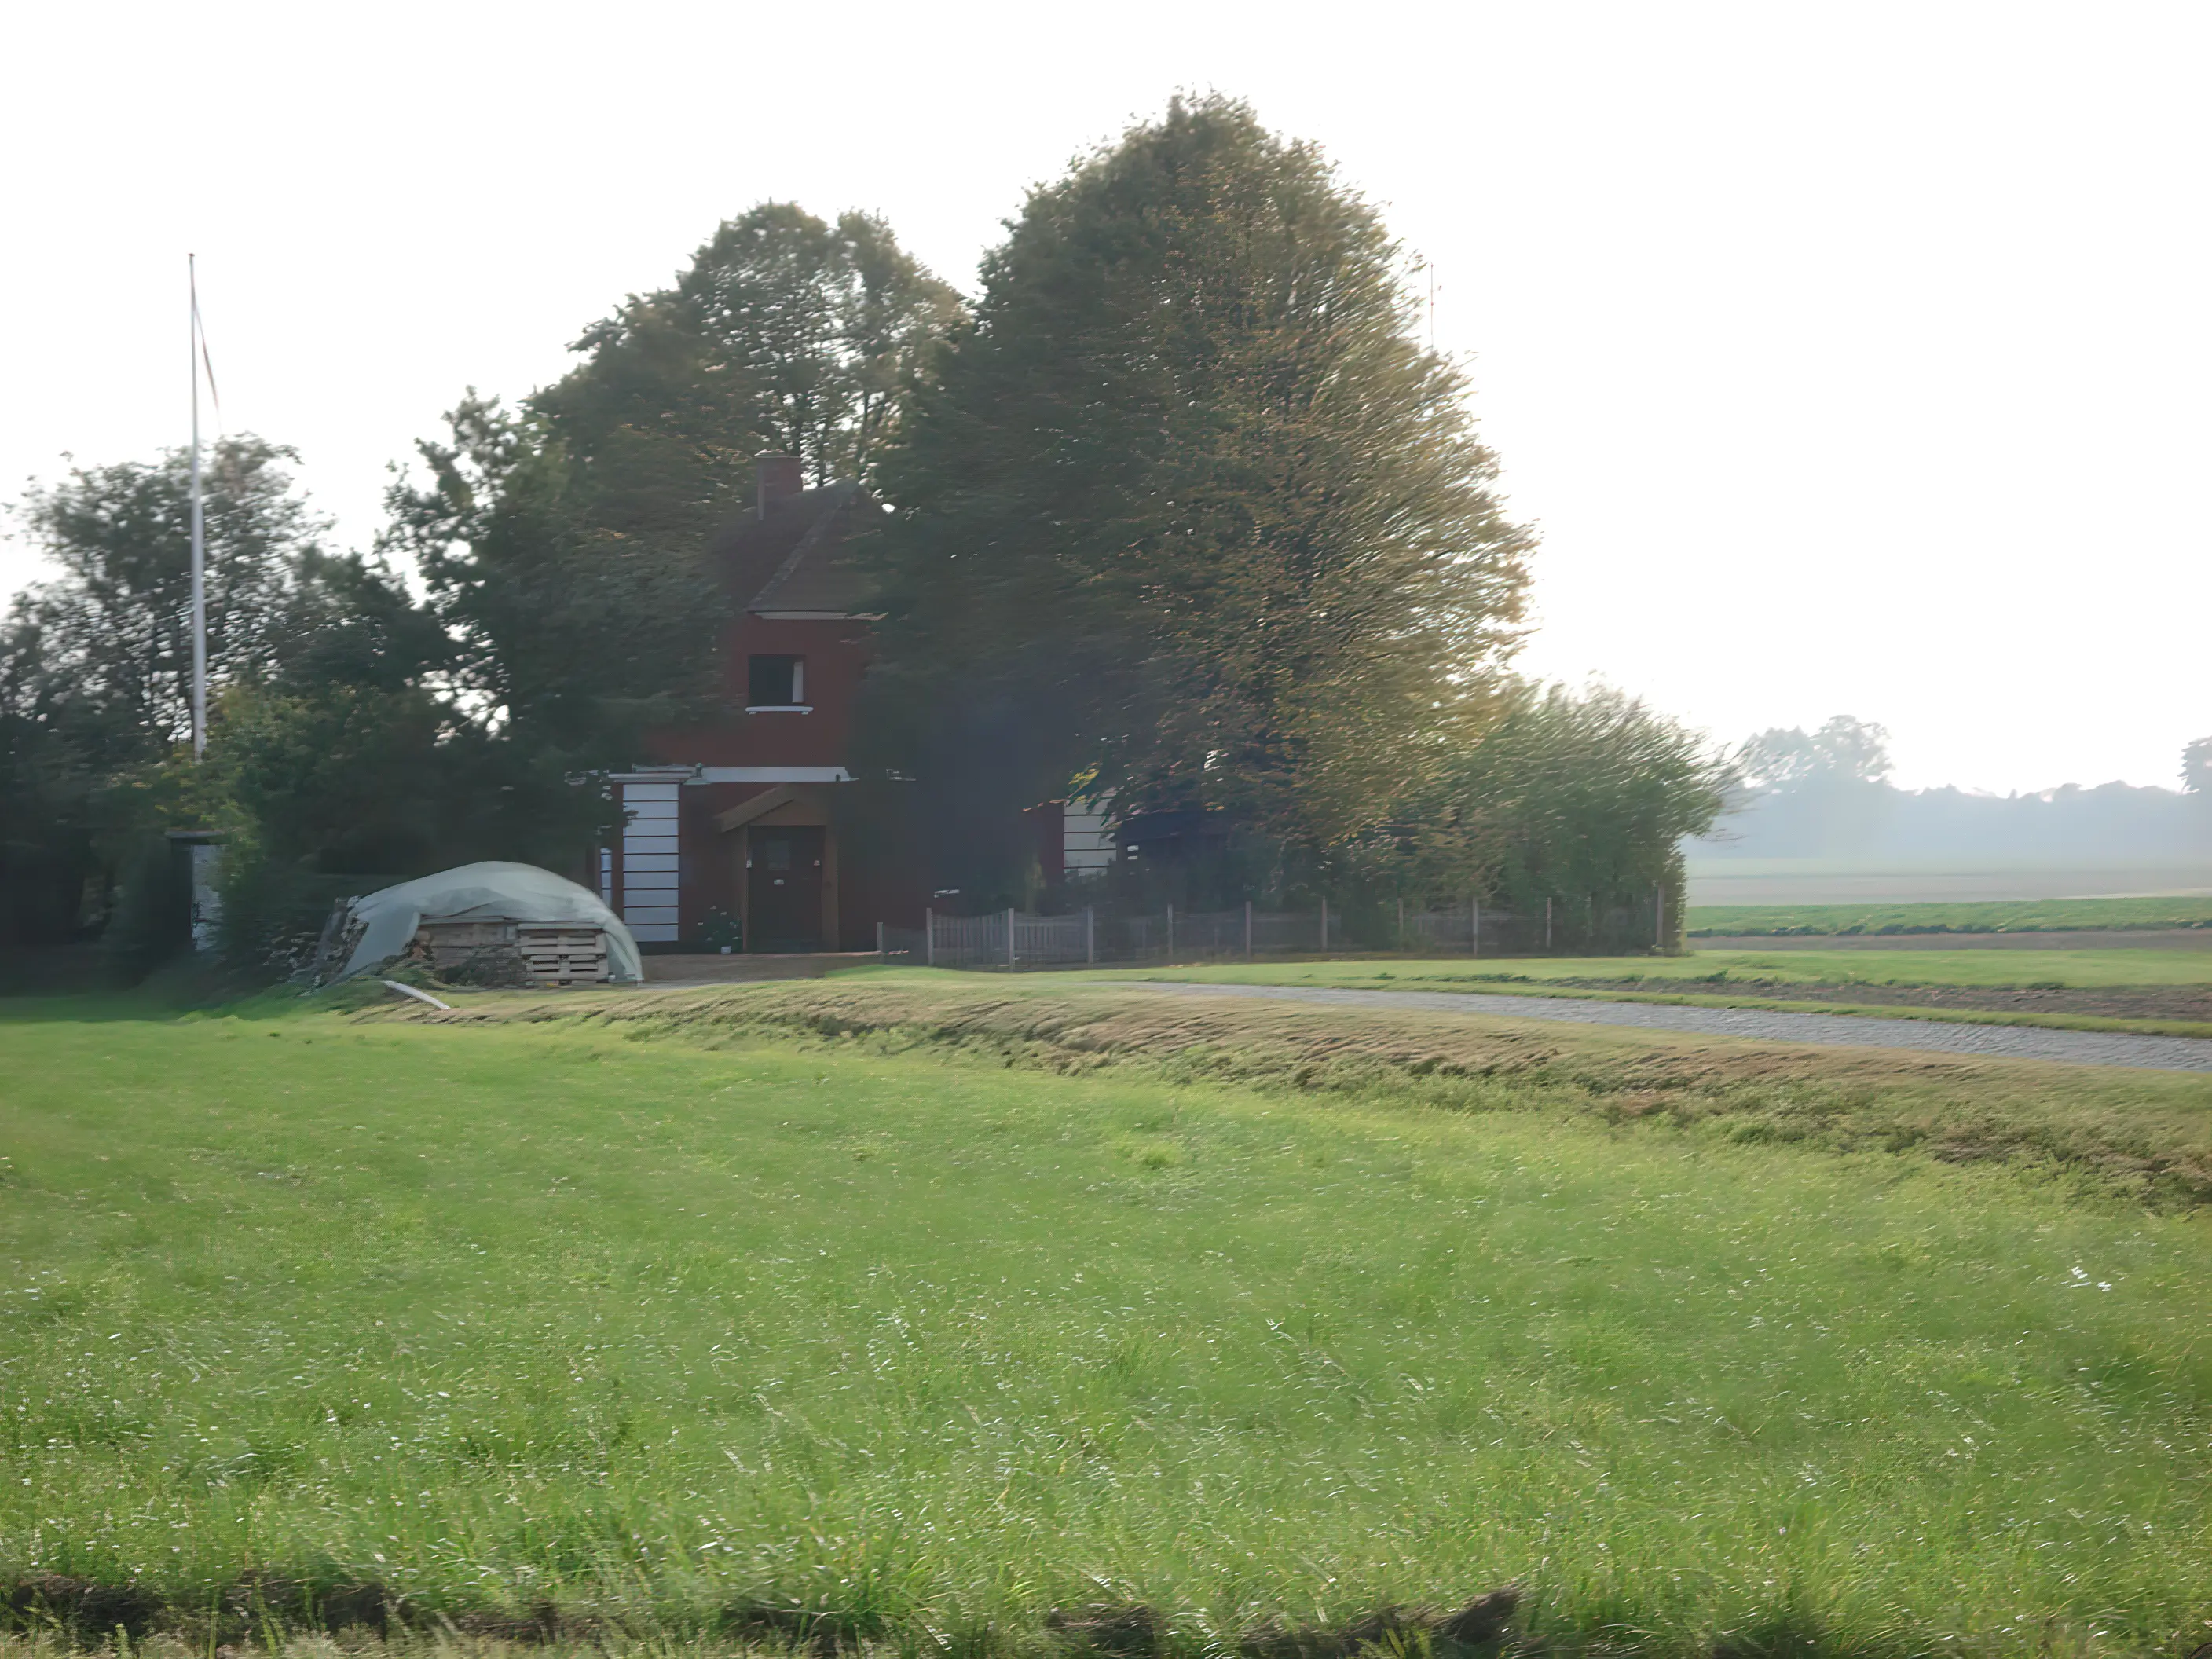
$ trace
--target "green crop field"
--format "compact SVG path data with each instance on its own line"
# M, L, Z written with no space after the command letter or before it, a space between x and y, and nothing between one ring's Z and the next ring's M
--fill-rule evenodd
M2212 895L2174 897L2111 897L2017 901L1900 902L1881 904L1692 905L1685 911L1685 925L1692 935L1739 936L1767 933L1844 934L1947 931L1967 933L2212 927Z
M964 1656L1044 1650L1048 1608L1098 1602L1158 1612L1157 1635L1097 1638L1116 1653L1326 1655L1361 1616L1518 1585L1522 1638L1615 1653L2166 1653L2212 1610L2212 1080L1951 1060L1788 1054L1648 1035L1193 1002L1045 981L882 981L611 996L477 996L466 1018L133 1018L120 1004L16 1004L1 1014L0 1574L136 1586L149 1625L185 1623L242 1580L380 1592L454 1629L593 1628L626 1639L739 1641L776 1631Z

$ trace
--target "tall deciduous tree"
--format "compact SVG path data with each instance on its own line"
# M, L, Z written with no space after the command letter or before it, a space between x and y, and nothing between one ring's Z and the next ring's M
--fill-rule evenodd
M706 377L744 387L744 409L763 446L799 456L815 483L867 477L896 422L902 385L929 347L961 314L957 296L902 250L887 223L871 215L848 211L831 227L791 204L767 203L723 225L670 294L635 301L588 339L621 342L632 317L666 318L691 339Z
M403 475L386 493L390 522L380 546L414 560L455 648L454 678L480 714L539 748L615 760L637 726L689 692L715 616L714 594L697 547L648 535L595 531L577 502L579 468L544 419L471 393L447 416L448 441L417 443L428 478Z
M76 469L58 483L32 486L15 510L32 542L58 569L53 578L25 589L14 605L21 691L77 736L88 765L116 765L158 755L189 735L191 661L188 451L173 449L155 461ZM208 668L215 684L272 673L299 633L302 574L334 569L319 544L329 527L295 491L289 469L294 452L247 435L215 444L204 472Z
M1034 195L988 264L974 322L953 334L883 470L900 515L881 550L888 623L871 722L883 757L920 765L945 804L981 807L967 822L1084 783L1115 791L1121 808L1217 806L1284 846L1326 848L1374 821L1479 718L1521 613L1529 534L1508 520L1491 488L1496 465L1474 434L1461 373L1422 348L1399 253L1373 209L1340 183L1315 149L1271 135L1243 104L1213 98L1171 109Z

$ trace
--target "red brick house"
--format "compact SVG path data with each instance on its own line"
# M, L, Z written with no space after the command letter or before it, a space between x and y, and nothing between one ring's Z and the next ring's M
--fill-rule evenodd
M602 854L600 890L644 947L696 945L715 914L737 920L747 952L875 949L878 922L918 927L931 896L927 872L902 854L896 825L870 822L866 837L855 836L852 744L855 706L870 655L868 583L853 543L882 507L854 483L806 489L796 457L761 457L755 509L720 533L709 550L739 605L720 646L722 686L733 714L706 728L655 734L650 763L611 780L628 816L618 845ZM1097 814L1064 813L1055 802L1031 815L1040 831L1039 866L1049 883L1111 862L1111 842ZM896 800L896 785L879 785L872 798L878 813Z
M655 734L651 763L612 781L629 817L617 847L602 855L602 892L644 945L694 941L714 912L738 920L747 951L871 949L882 902L840 860L832 793L849 782L853 710L868 651L864 582L848 548L853 532L880 508L854 484L805 489L796 457L761 458L756 509L719 535L709 552L739 603L720 646L721 672L731 717L705 728Z

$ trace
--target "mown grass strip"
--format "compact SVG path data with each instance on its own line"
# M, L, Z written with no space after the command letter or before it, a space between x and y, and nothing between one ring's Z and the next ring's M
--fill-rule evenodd
M1884 1050L1842 1050L1492 1018L1177 998L1170 1007L1146 994L1039 979L991 981L896 972L827 981L660 993L506 994L473 998L451 1015L381 1007L363 1017L377 1020L598 1025L690 1044L791 1036L988 1057L995 1062L1067 1074L1122 1069L1159 1079L1408 1102L1453 1110L1517 1110L1619 1122L1657 1115L1680 1127L1836 1152L1905 1151L1954 1163L1994 1160L2047 1166L2074 1180L2158 1205L2197 1206L2212 1200L2212 1075L2142 1073Z
M1698 992L1564 986L1549 981L1506 975L1465 975L1446 979L1407 973L1352 973L1329 976L1327 984L1333 988L1390 990L1419 989L1471 994L1630 1002L1915 1019L1948 1023L2205 1037L2212 1037L2212 1022L2114 1018L2081 1014L1924 1007L1905 1004L1794 1000L1749 992ZM1190 982L1238 982L1228 973L1161 969L1129 972L1123 978ZM1281 978L1256 981L1280 984Z

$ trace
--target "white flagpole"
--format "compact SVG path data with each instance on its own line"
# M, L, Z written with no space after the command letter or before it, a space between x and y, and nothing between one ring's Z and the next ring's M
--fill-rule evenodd
M191 732L194 761L203 758L206 740L206 661L204 520L198 403L202 327L197 301L196 256L188 252L188 283L190 287L192 370L190 489L191 545L191 600L192 644Z

